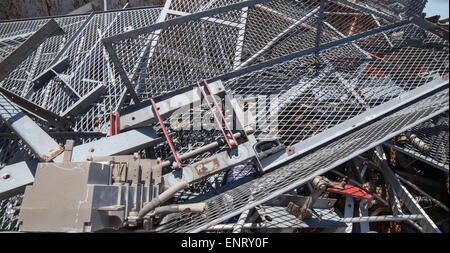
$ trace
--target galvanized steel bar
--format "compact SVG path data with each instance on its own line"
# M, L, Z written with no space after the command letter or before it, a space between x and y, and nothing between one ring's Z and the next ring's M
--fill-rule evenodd
M0 92L0 116L10 129L19 135L24 142L28 145L40 161L48 162L60 154L64 149L40 127L30 118L23 113L20 109L5 96Z

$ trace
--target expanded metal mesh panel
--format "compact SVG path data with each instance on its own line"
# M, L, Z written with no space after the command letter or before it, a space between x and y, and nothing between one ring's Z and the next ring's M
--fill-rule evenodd
M137 81L137 92L142 99L157 96L173 90L191 85L198 80L223 73L224 70L231 70L231 62L233 61L239 29L236 24L230 25L219 24L209 21L197 20L181 25L175 25L161 32L159 36L155 38L151 33L142 35L137 39L125 40L114 45L117 54L125 71ZM214 18L222 20L217 22L224 22L230 15L215 15ZM156 46L149 47L153 40L157 40ZM235 11L231 15L239 15L239 11Z
M75 34L87 17L85 16L73 16L75 17L56 18L54 19L64 31L64 35L53 36L48 38L14 70L5 79L1 84L1 86L23 97L31 86L32 80L36 77L49 66L56 55L70 38ZM22 21L24 22L35 23L35 21ZM49 20L45 20L40 22L45 22Z
M223 82L227 89L231 90L242 106L245 101L253 101L256 105L249 109L256 118L255 134L259 139L279 137L284 144L289 145L297 143L361 113L368 109L388 101L433 79L448 72L448 43L434 35L423 31L414 25L408 25L386 32L390 38L401 36L401 40L395 40L395 48L391 48L386 42L384 35L374 35L354 43L370 55L371 59L353 45L349 44L330 49L319 54L291 60ZM424 39L418 45L411 42L406 36L414 36L418 34L424 35ZM259 104L264 105L269 100L277 104L271 107L266 106L261 108Z
M280 194L293 189L310 180L315 176L320 175L331 169L377 145L383 141L392 137L393 133L401 131L429 118L432 114L449 106L448 89L446 89L379 120L373 123L363 127L308 154L299 159L247 183L207 200L207 210L201 214L184 214L160 227L157 231L170 232L189 232L198 230L217 223L231 217L244 210L251 208Z
M440 115L421 124L411 129L411 133L413 133L428 145L430 146L430 150L425 154L421 151L409 143L407 143L403 146L395 145L394 147L398 150L403 152L415 158L426 162L432 165L447 171L449 170L449 135L448 131L449 127L449 122L448 111L447 113Z
M290 0L282 1L268 1L261 4L250 4L245 12L239 9L224 10L218 14L187 20L176 24L170 25L162 30L149 28L144 31L120 37L125 39L114 39L110 40L119 59L119 64L125 71L135 86L137 94L143 99L160 95L166 92L190 85L196 81L205 78L211 78L235 69L261 62L298 51L314 47L318 25L322 31L320 39L323 43L340 39L346 37L339 29L348 30L349 28L335 27L327 22L318 22L319 1L306 1L298 2ZM377 27L374 21L375 17L369 17L368 21L360 22L359 27L353 34ZM341 10L348 7L343 7L334 3L330 3L328 8ZM177 15L167 14L168 20L173 18Z
M49 20L44 19L42 20L23 21L13 22L0 22L0 61L1 61L12 52L19 46L30 36Z
M70 67L59 76L52 79L48 85L34 93L32 100L37 103L56 113L61 113L74 103L81 99L99 85L105 85L107 88L107 92L91 106L85 114L77 116L74 128L78 131L101 131L106 132L107 128L107 115L109 115L109 109L116 109L123 92L123 86L105 51L101 42L102 38L134 29L153 23L156 19L160 11L160 8L150 8L144 9L95 14L84 29L67 49L62 56L70 58ZM66 85L69 85L76 93L68 91ZM62 78L64 83L60 82Z
M44 86L33 93L30 100L51 111L59 114L92 90L100 84L107 85L107 93L88 109L87 113L78 117L74 128L78 131L107 131L107 117L110 107L115 110L123 93L123 86L105 51L101 42L102 38L138 28L151 24L155 21L160 12L161 8L142 9L95 14L86 26L76 37L72 43L68 45L69 41L80 28L83 23L88 19L88 15L54 18L66 33L65 35L50 37L0 84L3 87L23 97L31 87L32 80L46 70L57 54L61 54L60 58L69 57L70 67L62 73L52 79ZM36 30L48 20L35 20L1 23L2 32L1 37L21 35L11 31L16 28L26 35ZM68 50L61 51L66 45Z
M0 232L1 230L10 231L18 231L19 229L19 225L18 221L19 215L19 210L21 203L23 199L23 194L18 194L18 195L8 198L9 199L0 200Z

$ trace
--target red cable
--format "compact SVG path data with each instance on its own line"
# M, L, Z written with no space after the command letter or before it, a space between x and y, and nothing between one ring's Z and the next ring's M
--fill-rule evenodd
M202 89L198 81L197 84L197 85L200 91L204 97L212 114L213 114L214 118L216 121L227 143L230 149L232 149L232 147L226 135L226 134L223 129L220 122L219 121L217 117L213 111L213 110L206 95Z
M236 146L237 147L238 147L238 143L235 138L224 116L218 105L218 104L207 83L205 79L203 80L208 91L212 97L215 105L218 109L226 127L234 142Z
M168 134L164 124L153 99L151 98L150 100L151 102L156 115L161 126L165 136L171 149L173 153L178 166L178 168L180 168L181 170L182 166L181 163L176 153L176 151Z

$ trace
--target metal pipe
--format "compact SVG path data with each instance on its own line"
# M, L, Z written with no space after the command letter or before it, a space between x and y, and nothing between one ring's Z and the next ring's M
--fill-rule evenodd
M216 141L194 150L190 152L183 154L178 157L181 161L191 158L197 155L208 151L218 147L220 146L220 141ZM170 161L165 161L161 164L162 168L170 167L169 166L171 165ZM242 132L237 132L239 133L234 134L235 139L238 139L242 137ZM247 129L245 130L246 134L251 134L253 131L253 129ZM234 141L233 141L231 139L230 144L235 146Z
M236 225L233 229L232 233L240 233L242 230L244 224L247 219L251 209L248 209L242 213L239 218L235 225Z
M439 206L447 212L449 212L449 208L446 206L441 202L431 196L409 181L397 174L395 174L400 180L401 181L406 184L429 199L434 203Z
M140 210L138 214L138 218L142 218L148 213L155 209L155 208L159 206L166 201L171 197L177 192L188 187L188 182L184 180L182 180L176 184L165 191L157 197L152 200L152 201L148 203Z
M193 213L203 213L206 208L206 203L202 202L202 203L185 204L177 205L171 205L163 206L155 208L153 212L151 213L152 217L154 215L172 213L176 213L183 212L188 213L186 212Z
M205 231L225 230L233 230L236 224L218 224L213 226L212 226L205 229ZM244 223L242 226L243 229L253 229L264 228L268 226L264 223Z
M396 221L400 221L413 220L424 219L424 215L387 215L385 216L366 216L358 217L344 218L340 220L341 222L348 223L354 223L371 222L375 222Z

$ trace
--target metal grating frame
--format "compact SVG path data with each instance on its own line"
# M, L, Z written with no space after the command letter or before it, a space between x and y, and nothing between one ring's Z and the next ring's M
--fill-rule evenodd
M353 132L321 147L313 152L305 155L298 160L266 174L261 177L207 200L208 208L206 212L200 215L184 215L158 228L160 232L197 232L232 217L241 212L269 200L278 195L293 189L307 182L315 176L320 175L354 157L374 147L399 133L433 117L438 114L448 109L449 103L448 82L445 89L437 92L433 95L410 104L406 107L396 112L384 117Z

